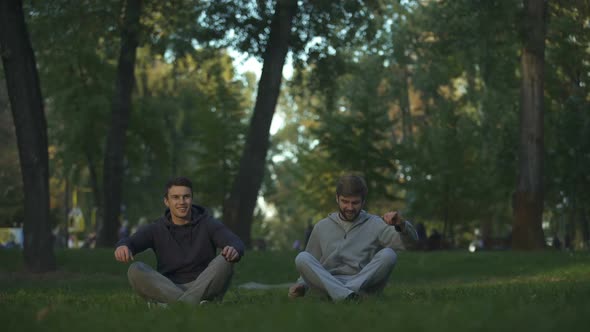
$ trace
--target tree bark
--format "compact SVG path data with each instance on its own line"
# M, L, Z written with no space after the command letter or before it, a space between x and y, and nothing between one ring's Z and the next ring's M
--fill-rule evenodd
M94 206L96 210L95 220L97 225L102 225L103 215L102 209L103 207L102 202L102 198L99 186L99 177L97 173L97 168L95 160L91 153L87 151L86 154L87 163L92 191L93 194ZM95 231L95 229L92 230Z
M70 237L69 230L69 215L71 208L70 201L71 203L71 185L70 176L69 172L65 172L65 178L64 201L64 218L65 224L63 225L64 229L63 232L65 239L64 247L67 248L69 247L69 235ZM61 232L58 232L58 238L61 234ZM56 239L59 243L62 239ZM57 244L61 248L61 243Z
M544 140L543 120L544 112L544 58L547 2L543 0L524 0L524 46L522 51L521 64L522 73L521 94L520 136L518 171L518 177L514 200L514 215L512 239L512 245L513 249L530 250L540 249L544 247L544 237L542 227L543 195L543 162Z
M0 2L0 51L6 77L7 88L15 125L24 189L24 259L26 268L33 272L42 272L54 270L56 266L49 214L49 171L48 156L47 127L35 56L31 44L26 26L21 0L5 0Z
M141 0L126 0L125 16L122 28L121 39L121 48L118 62L116 84L113 100L110 127L107 138L104 163L103 182L104 207L102 223L98 228L97 246L104 247L111 247L116 243L122 197L122 184L124 169L124 163L126 136L131 109L131 100L134 83L134 71L140 24Z
M282 71L289 48L289 39L291 34L292 22L297 10L297 0L277 0L270 28L270 37L263 58L263 66L253 115L251 121L245 147L242 154L238 173L233 183L230 195L225 202L223 214L224 222L230 228L249 246L250 242L250 231L259 190L264 176L264 170L269 144L269 131L279 95L282 78Z
M408 65L404 65L403 69L402 67L403 73L402 83L403 90L401 93L401 98L400 102L402 117L402 124L403 142L408 143L411 145L413 141L412 138L412 134L413 130L411 110L410 93L410 77Z
M481 220L480 226L481 228L481 238L483 243L483 247L486 249L492 249L493 245L492 241L493 225L493 215L489 215Z
M581 249L588 249L590 245L590 227L585 207L581 207L579 213L579 220L581 228L581 236L582 242Z

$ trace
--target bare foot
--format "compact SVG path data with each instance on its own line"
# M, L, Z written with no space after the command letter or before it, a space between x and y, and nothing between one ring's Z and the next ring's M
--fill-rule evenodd
M291 298L295 298L304 296L306 291L306 288L304 284L296 283L289 288L288 296Z

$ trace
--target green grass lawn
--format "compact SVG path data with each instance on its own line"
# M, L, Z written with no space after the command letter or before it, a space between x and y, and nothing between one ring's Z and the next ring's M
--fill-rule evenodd
M0 251L0 330L5 331L120 331L124 330L147 331L302 331L472 331L590 331L590 254L554 252L525 253L519 252L485 252L472 254L465 252L400 252L397 266L383 295L356 303L334 303L318 297L309 297L293 300L287 298L285 289L261 290L244 290L236 286L249 281L274 284L294 281L297 276L294 269L294 252L249 252L237 266L233 284L222 303L196 307L180 304L164 309L148 310L145 302L133 294L126 280L126 265L113 261L113 250L71 250L57 252L59 271L41 275L23 273L20 251ZM135 258L152 264L154 260L151 253L139 255Z

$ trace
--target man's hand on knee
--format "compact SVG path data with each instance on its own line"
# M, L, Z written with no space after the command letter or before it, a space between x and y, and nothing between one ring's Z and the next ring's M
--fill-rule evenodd
M230 246L227 246L222 249L221 254L225 259L226 261L230 262L234 262L239 260L240 256L238 252L234 247Z
M288 292L288 296L291 298L301 297L305 295L306 289L306 288L305 284L300 283L296 283L290 287Z
M124 245L117 247L114 253L115 259L118 261L126 263L132 260L134 260L133 254L132 253L128 247Z

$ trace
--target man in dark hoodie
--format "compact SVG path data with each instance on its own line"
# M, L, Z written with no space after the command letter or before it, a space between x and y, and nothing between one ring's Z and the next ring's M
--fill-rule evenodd
M149 248L153 249L157 259L157 271L145 263L133 262L128 269L128 278L133 289L142 297L151 302L162 303L184 302L198 305L204 301L221 300L229 285L233 271L233 264L241 259L244 253L244 243L219 221L206 212L205 208L192 204L192 182L183 176L168 181L165 188L164 203L167 208L163 216L154 222L144 226L128 238L121 239L118 243L114 254L117 261L128 263L134 259L135 255ZM220 256L215 252L220 248Z

